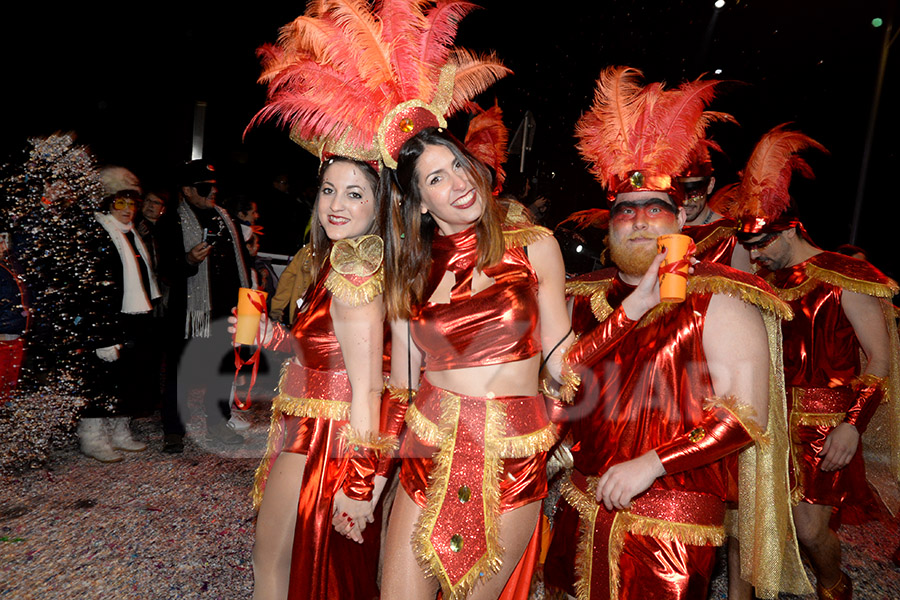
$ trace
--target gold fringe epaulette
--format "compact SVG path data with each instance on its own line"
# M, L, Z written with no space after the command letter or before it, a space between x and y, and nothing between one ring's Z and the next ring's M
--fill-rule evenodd
M507 211L503 225L503 232L507 249L527 246L553 234L550 229L534 224L526 208L519 202L512 200L507 200Z
M334 243L330 256L332 268L326 276L325 286L333 295L351 306L359 306L369 303L384 291L384 274L382 266L384 253L384 246L381 238L374 235L366 235L356 239L340 240Z
M710 234L701 240L695 240L695 255L699 256L702 255L712 247L727 238L733 236L738 227L731 225L733 226L720 225L713 230Z
M746 303L754 305L761 309L774 314L784 320L790 320L794 317L792 310L786 303L773 293L764 290L758 287L731 279L713 276L695 276L688 279L688 293L699 293L724 294L741 299Z
M758 423L758 416L756 410L748 404L739 402L735 396L728 396L726 397L714 397L706 398L704 402L704 409L719 407L724 409L731 413L741 424L748 433L753 441L758 444L768 444L770 440L765 431Z
M371 432L359 432L348 423L339 430L339 436L348 448L356 449L360 447L368 448L379 454L387 454L399 449L398 439L394 436L390 435L382 435L379 431Z
M600 279L573 279L566 282L566 294L569 296L581 296L590 298L590 304L592 312L598 321L603 321L614 311L607 301L607 293L614 282L614 270L608 270L608 277Z
M796 300L804 296L821 283L829 284L848 291L890 300L895 295L900 292L900 288L896 282L886 276L869 263L832 252L821 252L808 260L803 268L807 279L796 286L776 289L779 296L786 301ZM768 279L774 279L774 273Z

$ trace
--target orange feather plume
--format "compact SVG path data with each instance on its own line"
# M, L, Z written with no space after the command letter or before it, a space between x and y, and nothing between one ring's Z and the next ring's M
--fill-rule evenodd
M667 189L672 177L677 176L686 167L692 150L704 137L706 128L714 121L735 121L729 114L704 110L714 98L719 81L698 79L667 91L661 83L643 84L642 71L629 67L610 67L603 71L598 81L592 108L579 120L576 130L579 150L590 166L591 171L611 193L634 172L640 172L647 184L634 186L643 189Z
M411 101L436 117L429 122L440 122L509 71L494 55L479 56L452 46L460 20L477 6L456 0L380 0L374 7L366 0L316 0L308 5L307 12L281 29L277 43L263 46L258 52L263 67L259 82L268 85L267 104L253 117L247 129L271 120L291 129L292 138L309 147L327 144L332 152L363 160L383 159L388 164L402 137L385 135L384 122L404 118L408 114L396 114L400 105Z
M810 179L814 177L812 169L798 153L811 148L828 154L827 149L818 142L801 132L789 129L786 123L777 126L765 134L756 145L741 176L741 181L722 188L710 201L713 210L747 223L756 223L758 228L774 221L789 208L791 201L789 188L794 171Z
M495 105L486 110L471 101L466 108L476 115L470 120L464 142L468 150L479 160L493 169L495 174L495 192L501 189L506 175L502 165L507 161L508 130L503 122L501 109L495 100Z

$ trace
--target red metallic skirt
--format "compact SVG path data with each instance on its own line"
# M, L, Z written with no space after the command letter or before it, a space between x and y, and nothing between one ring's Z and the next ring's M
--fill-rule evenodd
M556 440L555 428L549 421L543 396L515 396L483 398L462 395L435 387L424 378L414 401L407 413L408 432L400 449L400 482L409 497L423 510L413 533L414 549L427 574L438 578L445 597L461 597L481 578L496 573L502 563L502 547L498 538L498 518L501 514L542 499L547 495L546 467L547 451Z

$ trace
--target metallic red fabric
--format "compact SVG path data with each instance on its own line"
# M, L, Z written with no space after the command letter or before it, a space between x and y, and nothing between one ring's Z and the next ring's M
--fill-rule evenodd
M333 598L366 600L379 597L376 583L380 536L380 508L376 513L375 520L365 528L363 545L351 541L336 532L332 525L332 499L344 479L346 468L346 460L330 458L342 454L338 432L345 422L322 419L309 419L316 425L310 428L307 460L304 472L294 537L288 600L320 599L324 600Z
M416 308L411 322L413 339L425 355L425 370L435 371L505 363L525 359L541 352L538 323L539 309L537 298L538 279L522 248L508 248L499 264L486 268L483 273L494 280L493 284L473 295L471 287L476 260L476 236L474 227L450 236L435 236L432 247L433 260L424 297L430 298L447 271L454 273L455 281L450 296L450 303L427 303Z
M737 222L729 218L723 218L707 224L683 227L682 233L691 237L697 246L697 250L694 256L698 260L722 264L730 266L734 249L736 245Z
M281 419L284 429L279 451L306 454L307 458L303 476L294 537L288 600L333 599L367 600L378 597L377 571L380 542L381 508L377 508L375 520L364 531L365 543L358 544L337 533L332 526L332 505L334 494L340 489L348 475L349 456L339 435L347 420L325 418L327 411L346 403L349 412L351 390L330 315L331 294L323 285L330 266L326 265L315 284L307 292L290 334L276 348L295 351L295 359L289 363L279 392L284 412ZM323 416L291 416L288 411L305 414L321 410ZM331 408L321 406L322 401L331 404Z
M706 415L702 408L705 399L715 396L702 345L703 327L710 294L688 294L684 302L671 305L652 320L646 320L632 330L587 373L582 374L582 384L571 411L571 434L575 442L572 451L576 469L586 475L600 475L613 465L639 456L689 432L697 426ZM727 499L730 460L716 460L704 466L658 478L651 488L704 492ZM634 288L621 281L613 270L605 270L609 286L607 301L615 309ZM587 298L576 297L573 322L583 324L594 318Z
M656 448L656 452L667 473L675 473L697 468L713 460L717 460L750 444L753 440L747 430L736 416L722 407L716 407L706 412L707 416L690 432L679 437Z
M817 280L803 295L788 302L794 314L793 320L782 321L784 372L792 432L792 485L800 485L794 494L802 494L803 501L831 506L840 506L844 503L870 503L873 495L866 484L861 442L850 463L839 471L823 472L819 469L822 459L820 455L825 438L835 426L822 423L800 424L797 413L820 415L844 413L853 406L856 396L851 386L861 370L860 360L861 348L853 328L841 305L842 287ZM769 275L768 279L777 290L789 290L808 283L807 268L811 266L861 281L884 282L884 276L866 263L831 252L823 252L804 262Z
M293 351L299 362L311 369L323 370L334 369L344 369L343 358L339 344L335 335L333 323L330 312L331 306L331 294L325 286L324 281L331 267L329 261L323 268L315 285L309 288L303 298L302 306L297 312L290 336L277 340L271 345L272 349L282 351Z
M849 385L860 372L860 345L855 333L841 306L841 287L818 281L803 297L787 301L794 313L794 319L782 321L785 385L789 386L822 388ZM777 289L788 289L797 287L809 279L805 269L808 264L827 264L822 258L822 253L802 263L778 271L768 280Z
M716 547L711 545L691 545L679 539L669 540L626 532L617 559L619 600L633 600L649 598L690 600L707 596L710 577L714 566ZM724 520L724 504L713 495L671 490L650 490L633 501L629 514L672 523L707 526L720 526ZM547 588L561 590L575 596L576 548L580 546L579 513L562 499L556 513L553 538L545 567L545 579ZM590 557L582 558L589 564L589 600L608 600L611 596L610 542L613 537L615 519L618 511L607 511L604 506L597 504L593 532L593 544L589 547ZM585 478L573 471L572 483L583 491L588 489Z
M546 467L546 451L528 457L503 460L503 472L500 478L500 513L506 512L544 498L547 494ZM433 462L432 457L439 448L425 442L408 430L400 450L401 463L400 482L410 497L419 507L426 507L425 495ZM507 408L507 436L521 435L536 431L547 425L549 421L542 396L528 397L498 397L491 399L497 401L509 401ZM440 391L424 378L414 401L415 406L426 416L437 422L440 414ZM485 399L454 394L467 402L483 404Z

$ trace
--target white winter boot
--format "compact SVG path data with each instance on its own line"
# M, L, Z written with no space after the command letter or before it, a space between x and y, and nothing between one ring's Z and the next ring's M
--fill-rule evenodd
M80 448L83 454L102 462L108 463L121 461L122 457L111 446L104 419L100 418L82 418L79 422L76 429L80 444Z
M107 419L111 433L110 437L113 448L131 452L140 452L146 450L147 446L145 443L133 439L129 426L130 421L129 417L115 417Z

